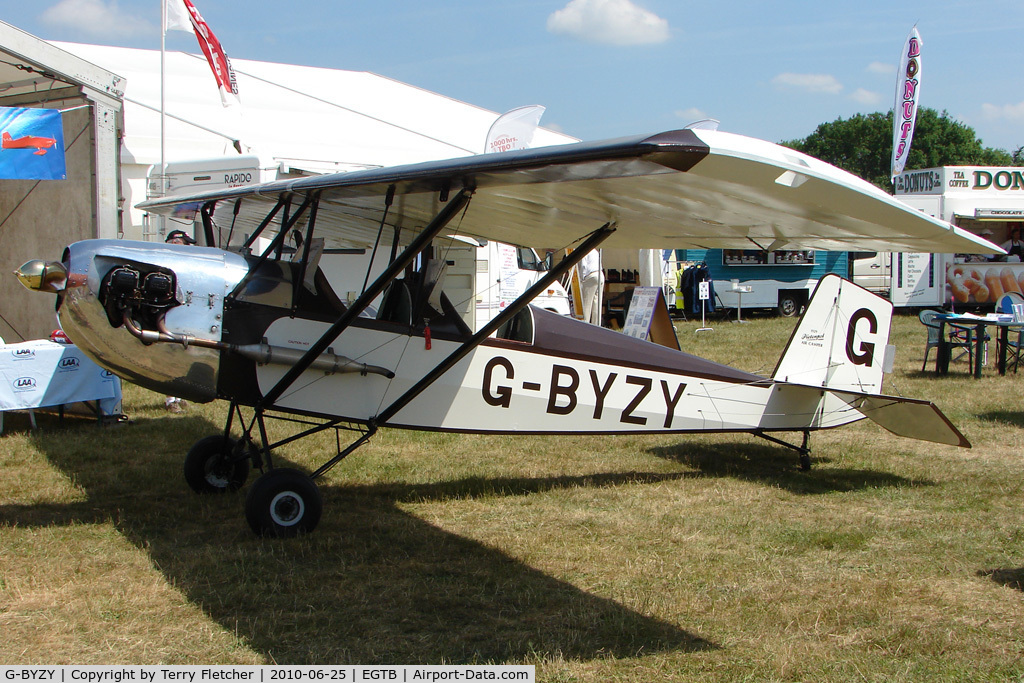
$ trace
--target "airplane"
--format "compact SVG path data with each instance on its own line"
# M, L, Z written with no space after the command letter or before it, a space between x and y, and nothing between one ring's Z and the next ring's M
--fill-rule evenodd
M4 131L0 137L0 148L5 149L22 149L37 148L33 155L45 155L48 148L53 147L56 143L56 139L47 137L25 135L18 138L13 138L8 131Z
M244 516L258 535L289 537L313 531L323 511L316 481L384 427L466 433L595 434L746 432L797 452L801 469L810 468L809 433L868 418L902 436L969 448L968 441L931 402L880 394L892 304L834 275L821 280L772 376L760 376L530 306L528 302L599 246L638 248L786 248L1000 254L999 246L903 205L874 186L828 164L774 144L716 130L688 129L647 136L529 149L269 183L142 202L144 210L194 222L208 247L115 240L87 240L68 245L60 261L31 260L15 272L27 288L57 294L60 327L93 360L132 383L198 402L226 399L230 405L223 430L194 443L184 460L185 480L199 494L242 488L252 466L264 472L247 491ZM478 331L470 329L444 291L446 241L454 235L545 248L573 248L539 281ZM317 261L325 243L362 247L387 256L388 266L347 305L335 294ZM311 473L273 465L273 450L328 428L352 436ZM269 419L291 422L295 433L272 442L265 427ZM251 249L261 235L272 241L258 254Z

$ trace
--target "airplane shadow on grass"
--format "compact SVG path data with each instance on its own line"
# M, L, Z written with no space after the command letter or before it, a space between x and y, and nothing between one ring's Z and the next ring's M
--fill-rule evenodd
M998 584L1024 592L1024 568L1019 568L1011 569L996 569L979 571L977 576L989 578Z
M1019 410L1015 411L994 411L983 413L978 415L979 419L989 422L1012 425L1018 427L1024 427L1024 411Z
M812 456L812 469L805 472L798 469L798 459L795 452L779 446L745 442L707 444L697 440L666 446L652 448L647 451L654 456L691 466L705 476L726 477L776 486L795 494L811 495L860 490L874 488L931 485L928 481L910 480L891 473L859 469L818 468L817 466L829 463L828 459Z
M669 651L703 651L718 646L668 622L642 614L613 600L593 595L536 569L499 550L449 532L403 511L398 503L488 495L526 495L543 490L664 480L666 475L634 473L531 479L476 479L424 485L321 486L325 511L317 531L304 538L285 540L256 539L244 522L244 492L202 497L190 492L181 475L182 460L196 433L216 433L220 428L198 417L144 420L134 425L101 432L111 456L85 466L58 429L35 438L47 458L86 491L88 499L78 504L0 505L0 524L24 527L82 523L114 523L131 542L147 552L168 581L225 628L277 663L462 663L520 661L549 657L585 660Z

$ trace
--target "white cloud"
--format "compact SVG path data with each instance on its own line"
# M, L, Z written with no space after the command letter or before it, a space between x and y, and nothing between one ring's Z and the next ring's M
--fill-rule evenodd
M592 42L622 46L663 43L671 37L667 21L627 0L571 0L564 8L553 13L548 17L547 30L553 33L567 35Z
M40 15L43 22L55 28L72 29L88 36L108 38L144 36L160 32L150 22L120 9L116 0L62 0L46 10Z
M842 84L833 76L824 74L805 74L783 73L776 76L772 81L777 87L796 89L814 93L838 94L843 88Z
M869 64L865 70L870 73L888 76L893 76L896 72L897 69L895 65L876 61Z
M863 105L873 106L879 104L883 101L883 97L878 93L861 88L859 88L849 95L851 99Z
M1020 122L1024 123L1024 102L1016 104L996 105L986 103L982 104L982 112L986 119L994 120L1003 119L1012 122Z

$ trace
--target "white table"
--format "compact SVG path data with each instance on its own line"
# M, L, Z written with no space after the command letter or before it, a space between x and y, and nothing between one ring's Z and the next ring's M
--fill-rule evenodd
M736 322L746 322L741 319L742 299L742 294L752 292L753 288L751 285L740 285L737 280L732 280L732 291L737 293L737 315Z
M23 343L0 345L0 411L23 410L66 405L81 402L96 402L99 418L121 415L121 379L97 365L73 345L56 343L46 340L33 340ZM0 432L2 432L2 412L0 412Z

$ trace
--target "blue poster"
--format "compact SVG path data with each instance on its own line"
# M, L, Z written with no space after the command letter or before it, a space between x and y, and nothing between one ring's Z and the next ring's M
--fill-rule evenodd
M0 107L0 179L27 179L62 180L66 178L65 155L61 114L59 110L31 108L14 108Z

